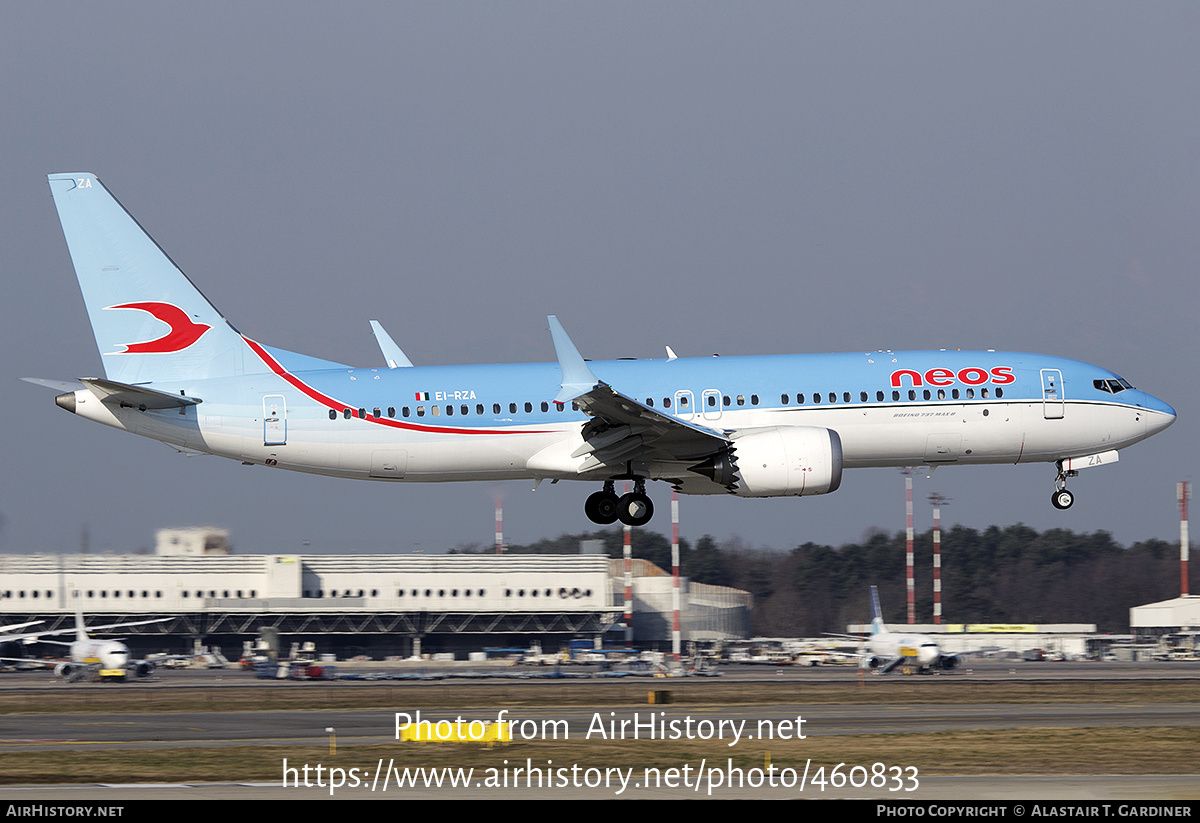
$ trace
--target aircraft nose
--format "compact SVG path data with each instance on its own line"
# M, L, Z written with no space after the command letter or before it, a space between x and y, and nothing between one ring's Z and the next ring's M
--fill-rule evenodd
M1144 405L1148 412L1146 421L1148 434L1154 434L1167 428L1175 422L1176 413L1173 407L1155 397L1146 395L1147 401Z

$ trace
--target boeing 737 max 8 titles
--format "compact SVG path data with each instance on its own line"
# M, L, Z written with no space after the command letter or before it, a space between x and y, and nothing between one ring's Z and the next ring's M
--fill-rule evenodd
M1074 500L1065 483L1081 468L1116 462L1118 451L1168 427L1175 419L1174 409L1104 368L1054 356L992 351L932 351L682 358L586 362L555 317L548 318L557 363L415 367L377 322L371 321L387 366L357 368L266 346L241 334L217 311L95 176L89 173L50 174L50 185L106 373L72 382L33 380L60 390L56 404L88 419L164 442L185 453L210 453L253 464L348 478L416 482L523 479L586 480L602 485L584 507L593 522L644 525L653 514L644 482L664 479L683 493L763 497L817 495L837 490L844 468L1047 462L1055 465L1053 505L1067 509ZM634 490L620 497L613 487L617 480L633 481Z

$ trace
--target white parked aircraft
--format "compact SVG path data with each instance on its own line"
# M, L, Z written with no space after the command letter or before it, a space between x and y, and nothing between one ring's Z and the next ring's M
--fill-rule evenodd
M80 608L77 602L75 627L71 629L62 629L35 635L25 635L21 637L35 638L42 642L65 646L69 649L67 657L61 660L43 660L23 658L0 658L3 662L33 665L53 666L55 675L73 682L91 674L103 680L124 680L129 672L140 678L150 675L154 670L156 661L132 659L128 648L121 640L98 640L90 637ZM93 626L91 631L130 627L165 622L171 618L154 619ZM69 642L41 639L49 635L64 634L74 632L76 636L74 641Z
M1117 462L1118 451L1163 430L1176 419L1173 408L1104 368L1051 356L997 351L935 351L678 358L587 363L555 317L548 318L557 363L415 367L378 323L371 322L388 367L357 368L270 347L240 334L210 303L93 174L50 174L52 192L106 373L73 381L32 380L56 389L58 406L102 424L165 442L185 454L207 453L274 468L365 480L423 482L520 479L583 480L603 486L586 501L585 514L598 524L644 525L654 513L645 481L665 480L684 493L760 497L816 495L837 491L845 468L1049 462L1055 465L1053 506L1068 509L1074 499L1065 482L1082 468ZM633 480L634 490L618 498L613 486L617 480Z
M870 586L872 612L871 632L866 645L869 653L860 655L860 665L873 670L877 674L886 674L900 667L913 667L924 674L938 669L947 670L956 668L960 661L959 655L945 655L936 640L930 635L889 631L883 620L876 586Z

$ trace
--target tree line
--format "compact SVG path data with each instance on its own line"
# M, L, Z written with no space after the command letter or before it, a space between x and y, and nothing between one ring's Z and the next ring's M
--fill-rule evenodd
M1061 528L1040 532L1022 524L978 530L957 525L941 532L942 623L1094 623L1101 632L1128 633L1130 607L1171 598L1180 592L1178 545L1153 538L1123 548L1105 531L1079 534ZM746 590L753 594L753 633L762 636L813 636L842 630L850 622L870 622L869 586L878 585L885 620L898 625L906 621L905 534L873 530L860 542L836 547L807 542L788 551L746 547L736 537L720 543L708 534L694 542L680 538L680 573L694 581ZM573 534L505 548L507 553L574 554L583 540L601 540L610 559L622 557L623 535L620 528ZM932 623L932 532L914 537L916 622ZM631 536L633 555L671 571L671 541L657 532L634 529ZM465 545L457 553L485 553L491 550Z

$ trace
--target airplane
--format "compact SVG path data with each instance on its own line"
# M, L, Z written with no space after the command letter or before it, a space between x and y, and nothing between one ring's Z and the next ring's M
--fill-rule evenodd
M169 658L159 658L154 661L132 659L129 648L121 640L100 640L91 638L85 625L81 607L77 600L75 627L26 636L45 642L69 647L67 659L49 661L30 658L18 658L0 657L1 662L31 665L52 666L55 674L71 683L81 679L93 672L98 679L123 681L130 672L139 677L149 676L155 669L157 663ZM92 626L91 631L139 626L168 621L172 618L159 618L147 620ZM75 632L75 641L67 642L41 639L49 635L65 634ZM178 657L191 657L194 655L179 655Z
M951 670L959 666L960 656L943 654L936 640L931 635L892 632L888 629L883 620L876 586L870 586L872 613L871 633L867 643L868 653L860 656L860 667L872 669L875 674L886 674L902 666L912 667L923 673L930 673L935 670Z
M667 346L667 358L590 362L584 359L555 315L547 318L557 362L464 366L414 366L377 321L370 321L387 366L354 367L272 347L239 333L204 296L94 174L49 174L51 190L101 356L105 376L65 381L25 378L58 391L57 406L91 420L166 443L184 454L214 454L249 464L346 478L398 482L529 480L581 480L601 484L585 503L585 515L596 524L646 525L654 513L646 481L665 480L681 493L769 497L834 493L848 468L1047 462L1055 466L1053 506L1066 510L1075 500L1066 483L1083 468L1116 463L1119 450L1160 432L1175 420L1175 409L1104 368L1053 356L997 351L899 351L695 358L679 357ZM634 489L618 497L615 482L631 480Z

